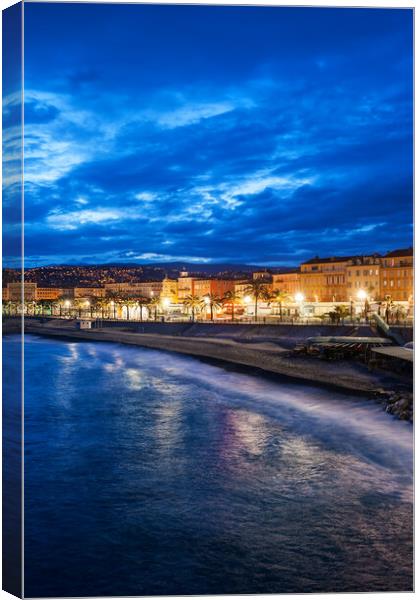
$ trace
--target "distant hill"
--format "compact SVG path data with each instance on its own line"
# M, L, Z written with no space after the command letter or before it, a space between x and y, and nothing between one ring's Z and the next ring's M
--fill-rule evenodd
M181 271L187 271L190 275L206 277L215 276L238 279L248 277L252 272L264 270L264 267L244 264L206 264L172 262L168 263L140 264L129 263L96 265L55 265L29 268L25 269L25 280L29 282L35 282L42 287L86 287L116 282L130 282L152 280L161 280L165 277L177 278ZM10 282L19 281L20 275L18 269L3 269L3 286ZM276 273L288 272L294 269L290 267L275 267L268 268L269 272Z

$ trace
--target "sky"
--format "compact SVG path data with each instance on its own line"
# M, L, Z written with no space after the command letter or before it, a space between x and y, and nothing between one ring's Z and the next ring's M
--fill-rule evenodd
M173 6L25 3L25 261L28 266L63 263L146 263L174 261L202 263L242 263L290 267L316 255L348 255L387 251L412 245L413 228L412 113L412 12L408 10L258 7ZM5 142L11 153L16 143L14 113L18 108L18 95L8 87ZM10 203L17 185L12 175L5 183ZM17 236L17 224L5 228L5 236Z

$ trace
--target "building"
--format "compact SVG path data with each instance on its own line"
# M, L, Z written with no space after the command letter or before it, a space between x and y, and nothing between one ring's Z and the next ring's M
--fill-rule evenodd
M168 301L172 304L178 303L178 279L170 279L166 277L162 282L162 287L160 297L162 301Z
M58 300L61 296L65 294L65 290L61 288L45 288L37 287L36 292L36 301L45 300L49 300L53 301Z
M390 252L381 258L380 283L380 299L383 300L388 296L394 301L406 301L413 304L413 282L414 284L413 248L407 249L401 249Z
M150 299L155 297L159 298L161 294L163 286L162 281L149 281L151 282L146 282L124 283L126 282L106 284L104 287L106 296L118 296L122 298L146 298Z
M380 283L381 261L379 253L368 256L360 256L349 259L346 269L347 301L357 301L358 294L361 290L365 292L370 300L380 300Z
M273 275L273 291L279 291L283 292L293 299L297 293L302 293L301 275L299 270L285 273Z
M178 300L181 304L188 296L194 296L194 282L196 278L189 276L187 272L181 272L180 276L177 281L178 285Z
M253 272L253 280L261 280L268 283L272 282L273 278L273 277L270 271L266 269L263 270L255 272Z
M316 257L301 264L300 269L301 287L301 291L308 302L338 302L347 300L346 273L347 265L352 257L334 257L322 258Z
M76 287L72 289L72 295L75 299L80 298L98 298L105 297L105 289L102 287Z
M194 282L194 294L201 298L207 295L214 295L222 299L226 292L235 290L235 281L226 279L208 279L196 279Z
M28 302L35 301L36 299L37 284L30 282L18 282L14 283L7 283L7 290L8 300L15 302L21 302L22 298L22 284L23 288L24 301Z

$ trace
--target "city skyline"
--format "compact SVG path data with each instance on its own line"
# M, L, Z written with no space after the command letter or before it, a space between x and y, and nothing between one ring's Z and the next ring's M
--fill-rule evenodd
M411 10L242 7L28 4L25 8L25 266L55 264L137 264L181 262L201 264L239 264L292 267L314 256L359 255L412 246L412 14ZM10 95L6 104L6 149L13 150L16 97ZM5 194L9 202L16 201L13 173ZM17 230L5 224L5 240L16 238ZM4 258L10 267L17 256Z

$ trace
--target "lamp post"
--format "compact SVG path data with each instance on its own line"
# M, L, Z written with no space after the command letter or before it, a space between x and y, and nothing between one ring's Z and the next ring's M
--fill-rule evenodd
M361 303L365 302L364 303L364 309L365 319L367 323L369 307L368 296L365 290L361 289L357 292L357 296Z
M247 308L248 308L252 300L251 296L247 295L245 295L243 299L243 301ZM247 315L248 317L248 312Z
M203 301L204 299L205 309L205 319L207 319L208 312L210 305L210 297L207 295L205 295ZM210 316L212 317L212 315ZM212 318L210 319L212 320Z
M161 302L164 313L163 321L165 318L165 316L170 305L170 299L166 297L162 299L162 302Z
M116 317L116 310L115 303L113 300L110 302L111 310L112 308L113 318L115 321Z
M298 291L295 295L295 301L299 306L299 316L302 316L304 304L304 301L305 297L303 293L299 292Z

